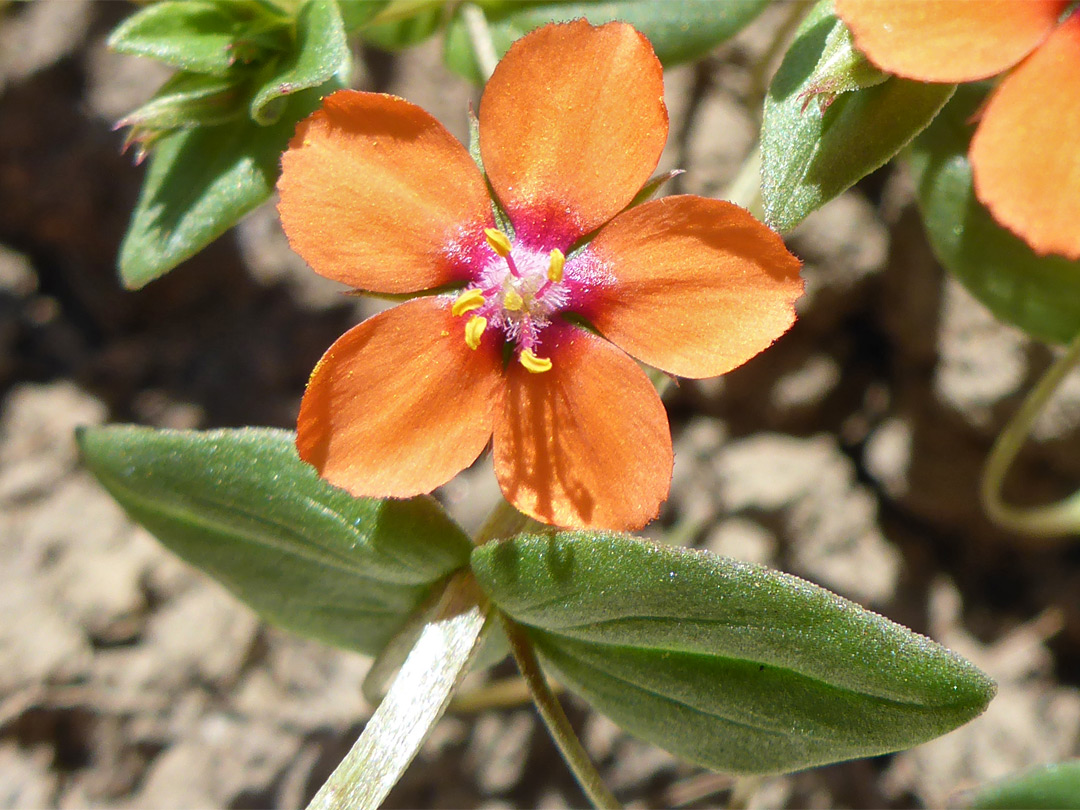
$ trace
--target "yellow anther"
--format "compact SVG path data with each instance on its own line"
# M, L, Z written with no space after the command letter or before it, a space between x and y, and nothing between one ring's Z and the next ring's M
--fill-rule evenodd
M508 289L505 294L503 303L504 309L511 311L520 311L524 305L524 301L519 293L512 289Z
M557 283L562 281L565 261L565 257L561 250L555 248L550 253L550 260L547 278L551 281Z
M486 328L488 322L486 318L482 316L477 315L471 317L467 322L465 328L465 341L469 348L475 350L479 347L482 336Z
M552 362L550 359L537 357L530 349L523 349L519 355L519 360L522 366L528 371L532 373L542 373L552 369Z
M480 289L472 288L464 292L453 302L451 312L455 317L467 312L480 308L485 302L483 293Z
M495 253L502 257L508 256L511 252L512 247L508 237L502 232L496 229L486 228L484 232L487 241L489 245Z

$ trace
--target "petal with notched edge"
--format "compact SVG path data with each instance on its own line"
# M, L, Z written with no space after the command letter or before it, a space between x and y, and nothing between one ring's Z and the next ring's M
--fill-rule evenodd
M494 224L485 181L464 147L431 115L405 100L388 95L342 90L325 98L321 109L298 125L297 132L282 159L279 211L284 229L292 247L319 274L361 290L388 293L418 292L468 277L467 254L483 242L483 228Z
M970 153L976 194L998 221L1021 237L1040 255L1052 253L1080 260L1080 149L1074 139L1080 131L1080 14L1072 14L1041 47L1004 79L991 97L973 138Z
M673 196L634 207L612 220L574 261L574 271L598 280L596 288L587 296L580 312L608 339L643 362L675 375L697 378L727 373L771 345L795 320L794 302L803 291L799 261L788 252L779 236L742 209L727 202L693 196Z
M535 375L514 361L509 364L503 406L496 412L493 447L495 471L505 498L522 512L544 522L565 527L628 530L640 528L656 516L670 486L673 456L667 415L652 384L632 359L600 338L575 327L554 325L545 330L537 355L551 358L552 369Z
M667 137L668 121L663 98L662 68L646 38L626 23L610 23L596 28L582 20L542 27L515 42L498 65L483 94L479 112L481 156L493 188L509 214L521 239L544 235L555 239L542 247L566 249L577 236L595 229L627 205L648 179L657 165Z
M501 356L495 339L486 337L475 352L464 341L464 319L451 317L449 300L437 298L412 300L372 317L350 330L331 346L313 371L299 411L297 445L301 459L315 466L323 478L359 497L407 497L433 490L473 462L484 449L492 433L493 412L501 377Z
M1042 42L1054 27L1066 3L1061 0L853 0L835 0L836 13L851 29L857 47L880 69L906 78L935 82L964 82L993 76L1016 64Z

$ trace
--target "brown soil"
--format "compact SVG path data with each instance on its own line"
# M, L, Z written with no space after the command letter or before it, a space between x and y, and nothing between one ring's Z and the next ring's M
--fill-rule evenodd
M114 259L144 172L121 155L112 122L149 95L163 75L150 65L108 54L103 38L131 7L80 0L43 0L0 8L0 583L0 807L302 807L355 738L371 711L358 692L369 662L268 628L209 579L173 558L130 522L77 464L71 437L75 425L123 421L174 427L292 425L307 374L325 347L371 309L314 276L288 249L269 205L165 279L133 294L118 287ZM902 167L875 174L810 218L790 239L809 284L798 325L771 350L722 380L685 383L667 398L678 452L672 496L651 536L768 563L836 590L962 652L999 680L1000 694L982 719L910 752L738 785L748 807L938 807L967 789L1024 767L1080 754L1080 546L1032 547L988 524L976 500L976 480L991 441L1052 357L1049 349L1002 325L942 272L928 250ZM530 708L445 718L388 802L392 807L582 806L583 799ZM675 190L718 195L737 170L756 132L754 71L776 18L768 15L700 65L670 70L667 88L674 130L662 167L685 167ZM568 711L615 793L635 806L707 806L725 802L732 780L696 769L624 734L571 698ZM428 108L462 138L473 89L445 72L435 43L397 57L362 52L360 86L401 94ZM1075 425L1080 416L1080 383L1066 389L1012 478L1017 499L1050 499L1080 481ZM482 463L444 489L444 498L466 526L475 526L496 492L490 471Z

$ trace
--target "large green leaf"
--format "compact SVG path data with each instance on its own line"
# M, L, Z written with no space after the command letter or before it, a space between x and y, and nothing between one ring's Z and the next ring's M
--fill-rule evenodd
M803 22L771 84L766 99L762 135L762 190L766 223L782 233L791 230L809 214L888 161L934 118L953 93L954 85L914 82L893 77L873 86L839 95L825 110L806 99L818 86L819 78L815 72L831 33L842 24L832 13L831 0L821 0Z
M485 10L496 52L501 57L514 41L534 29L551 22L561 22L584 18L595 25L615 20L630 23L650 40L661 62L668 66L696 59L739 32L765 8L769 0L612 0L604 2L545 0L541 2L489 4ZM463 15L458 12L449 23L446 34L445 57L447 64L456 72L477 83L484 81L476 62Z
M176 554L213 576L268 620L306 636L365 653L377 653L427 594L432 584L467 563L471 543L431 498L383 501L355 498L325 482L296 456L293 434L267 429L172 431L125 426L81 430L78 439L84 462L127 512Z
M286 110L276 125L261 127L246 116L220 126L183 129L162 136L156 143L145 180L120 251L120 275L126 287L136 289L157 278L196 253L235 224L245 214L269 198L278 175L280 157L294 131L296 122L314 109L323 93L336 88L336 83L288 96Z
M234 65L238 56L234 48L247 29L261 36L271 27L277 26L283 29L287 21L283 15L273 13L267 5L249 0L166 0L147 6L123 22L109 37L108 46L121 53L153 58L178 69L224 77Z
M274 66L272 73L256 92L251 103L251 117L258 123L265 126L277 121L284 110L287 96L303 90L321 85L336 77L339 87L347 82L351 57L346 38L344 25L335 0L308 0L300 9L296 22L296 39L291 53Z
M971 664L933 642L810 583L760 567L696 551L654 545L622 535L603 533L563 533L551 536L525 536L480 547L472 553L473 571L495 605L527 628L546 663L561 681L627 730L689 760L722 771L741 773L781 772L914 746L951 730L981 713L994 693L994 684Z
M971 806L985 810L1080 810L1080 759L1071 761L1041 766L988 787L979 792Z
M1080 263L1056 256L1038 257L1025 242L997 224L985 207L976 198L972 184L972 168L966 156L976 114L988 88L977 85L963 85L935 122L911 146L909 160L917 187L918 201L930 242L940 262L998 317L1042 339L1065 343L1080 333Z

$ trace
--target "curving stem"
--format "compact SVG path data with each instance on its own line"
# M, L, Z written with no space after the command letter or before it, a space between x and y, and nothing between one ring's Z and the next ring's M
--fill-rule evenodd
M1001 494L1002 485L1009 468L1023 446L1037 417L1064 379L1080 362L1080 333L1073 340L1066 351L1050 368L1027 397L994 444L983 471L980 489L981 499L990 518L999 526L1025 535L1047 538L1080 532L1080 491L1054 504L1034 507L1020 507L1005 503Z

